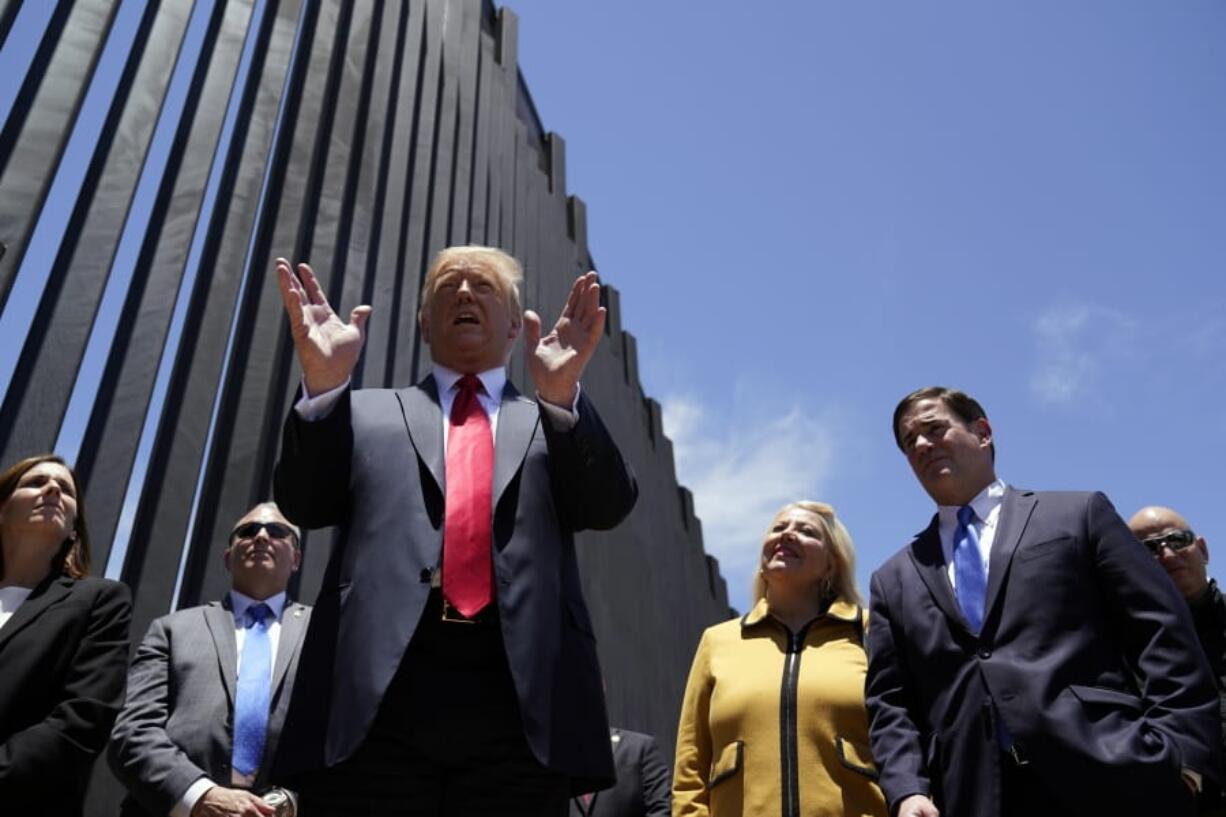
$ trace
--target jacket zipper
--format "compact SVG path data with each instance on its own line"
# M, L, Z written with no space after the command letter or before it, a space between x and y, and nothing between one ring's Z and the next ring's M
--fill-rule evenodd
M784 666L781 695L780 717L782 793L782 817L800 817L800 804L798 780L797 689L801 650L809 624L795 634L788 632L789 644Z

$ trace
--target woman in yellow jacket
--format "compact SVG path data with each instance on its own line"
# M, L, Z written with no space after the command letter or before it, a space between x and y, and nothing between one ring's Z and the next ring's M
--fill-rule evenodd
M867 663L863 646L865 617L854 581L854 549L849 535L828 504L803 501L789 504L777 512L762 543L759 572L754 579L755 606L747 615L706 629L695 655L685 694L678 733L673 798L673 817L837 817L886 816L886 811L870 750L863 690Z

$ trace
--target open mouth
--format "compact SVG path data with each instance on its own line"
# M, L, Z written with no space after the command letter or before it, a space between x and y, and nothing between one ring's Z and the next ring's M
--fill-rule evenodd
M779 544L771 552L771 559L786 557L789 558L799 558L800 554L792 547L784 544Z
M465 310L458 313L453 320L453 325L479 325L480 321L478 315L474 312Z

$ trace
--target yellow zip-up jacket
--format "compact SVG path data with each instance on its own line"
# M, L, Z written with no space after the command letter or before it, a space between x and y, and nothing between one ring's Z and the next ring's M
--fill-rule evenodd
M687 684L678 731L673 800L673 817L883 817L887 814L870 751L864 693L867 662L863 645L864 611L857 605L838 601L796 635L768 614L765 601L760 601L747 615L706 629L698 647Z

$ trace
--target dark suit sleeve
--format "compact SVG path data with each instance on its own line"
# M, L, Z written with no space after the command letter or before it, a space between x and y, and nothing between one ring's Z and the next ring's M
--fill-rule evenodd
M669 817L671 808L670 787L671 789L669 770L660 753L656 740L646 736L640 760L640 774L642 782L642 794L647 817Z
M1149 724L1175 745L1183 766L1213 778L1217 776L1221 761L1218 699L1207 660L1197 640L1188 607L1152 555L1139 543L1104 495L1096 492L1087 503L1086 523L1087 539L1093 545L1100 591L1112 609L1114 620L1147 705L1145 717Z
M130 592L125 585L115 582L102 582L87 613L89 620L67 666L56 704L41 721L8 737L0 746L0 792L49 792L65 784L66 777L83 763L88 764L102 751L123 695L131 609Z
M541 425L544 431L548 448L554 493L558 500L559 512L571 530L597 529L602 530L613 528L629 514L637 499L637 483L631 470L625 462L591 402L582 393L579 400L577 422L569 429L556 429L547 411L541 409Z
M274 494L277 504L288 519L304 527L313 529L339 524L346 518L349 502L349 486L351 459L354 443L351 422L351 389L346 389L327 416L310 422L303 420L292 407L283 426L281 453L274 472Z
M207 775L205 771L189 759L167 734L166 729L171 707L170 656L171 642L164 618L153 621L137 651L128 676L128 688L125 704L116 722L108 749L108 760L111 768L132 795L152 814L167 814L192 783Z
M866 682L866 702L870 719L870 736L873 754L880 772L879 783L892 814L902 799L913 794L930 794L931 786L924 758L921 730L912 717L911 694L908 688L910 671L898 650L895 626L891 617L888 579L879 572L873 575L871 582L871 625L865 634L869 660Z

